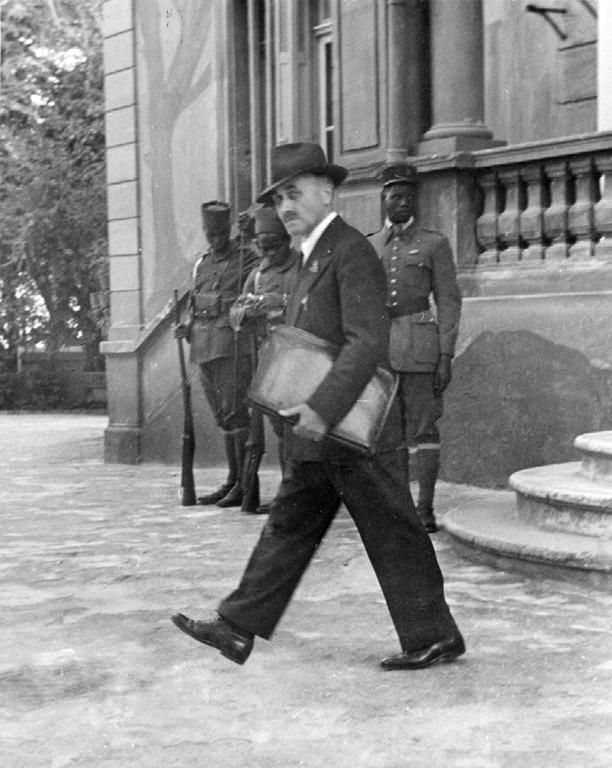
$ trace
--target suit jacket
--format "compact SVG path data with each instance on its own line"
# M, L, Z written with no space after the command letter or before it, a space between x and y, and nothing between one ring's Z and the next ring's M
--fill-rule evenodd
M386 304L386 274L373 248L362 234L338 216L332 220L319 239L306 264L301 270L286 310L286 323L333 343L339 351L332 368L307 402L331 427L337 424L350 410L379 365L388 368L389 322ZM289 455L302 460L316 460L332 458L348 458L352 451L329 440L318 443L297 438L289 428L286 432ZM399 444L401 437L399 410L394 402L379 442L378 451L388 450Z
M386 226L368 237L380 257L388 277L387 303L392 320L390 355L392 368L397 371L428 372L434 371L439 361L440 354L454 355L462 303L450 242L442 233L420 227L413 223L404 230L400 237L394 239ZM430 296L434 299L436 313L430 312Z

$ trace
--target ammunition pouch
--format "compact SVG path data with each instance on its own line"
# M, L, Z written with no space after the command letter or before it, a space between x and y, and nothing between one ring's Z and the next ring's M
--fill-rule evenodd
M194 318L197 320L203 320L214 319L229 312L229 309L233 306L235 299L231 298L222 298L219 294L212 292L202 292L194 295L193 300L193 306Z

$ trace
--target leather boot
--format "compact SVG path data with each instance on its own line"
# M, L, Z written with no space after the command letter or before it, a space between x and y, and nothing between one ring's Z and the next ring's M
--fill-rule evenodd
M422 523L428 533L435 533L438 529L433 510L434 493L440 465L440 453L438 447L428 448L419 447L417 454L417 476L419 488L419 493L417 507L417 512Z
M228 476L225 482L219 489L209 494L197 498L198 504L203 505L215 504L225 497L235 484L238 472L233 436L232 432L224 432L224 444L228 465Z
M244 465L246 443L248 438L249 432L248 428L242 429L234 430L232 434L237 472L234 484L222 499L217 502L217 506L223 508L241 506L244 493L242 485L242 480Z

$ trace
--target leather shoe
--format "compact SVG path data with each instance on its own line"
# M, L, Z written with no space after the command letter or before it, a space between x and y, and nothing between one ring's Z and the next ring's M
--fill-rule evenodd
M220 616L207 621L201 621L193 620L178 612L170 618L174 624L182 631L196 640L219 650L224 656L237 664L242 665L246 661L252 650L254 641L254 635L238 628Z
M417 512L420 520L426 532L430 534L438 531L439 529L434 515L431 510L424 510L417 508Z
M435 520L422 520L423 527L424 527L426 532L429 534L438 532L439 528Z
M264 515L269 515L272 509L272 505L268 503L264 504L260 504L251 514Z
M465 652L465 645L462 635L458 634L415 651L406 651L386 658L381 661L381 666L386 670L421 669L438 662L451 662Z
M223 498L216 502L216 506L223 508L236 507L240 507L243 499L244 493L240 485L238 483L232 487Z
M217 490L211 493L197 498L198 505L206 505L215 504L226 496L233 486L232 485L224 484Z

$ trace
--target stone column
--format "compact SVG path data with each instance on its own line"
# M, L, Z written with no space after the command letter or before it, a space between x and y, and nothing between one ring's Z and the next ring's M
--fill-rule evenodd
M389 163L404 162L407 155L413 151L421 134L422 95L421 91L422 75L420 48L423 30L422 17L418 0L387 0L387 19L388 123L388 146L385 160Z
M108 0L103 4L104 34L105 100L109 258L110 272L110 310L111 322L107 341L101 344L101 351L106 355L106 372L109 424L105 432L105 460L111 462L136 463L140 456L141 408L140 378L138 359L132 348L143 326L141 214L138 190L138 138L136 110L135 24L131 0Z
M433 126L428 130L419 146L419 154L447 154L452 152L475 150L501 144L492 140L492 133L484 123L484 62L482 0L431 0L431 13L432 107Z

